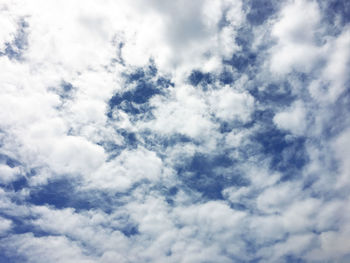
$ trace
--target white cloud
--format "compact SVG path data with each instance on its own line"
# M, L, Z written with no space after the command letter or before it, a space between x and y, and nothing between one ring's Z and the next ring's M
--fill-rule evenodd
M331 261L344 262L348 261L350 247L348 241L350 236L349 217L349 212L348 214L349 206L349 198L339 203L331 203L328 205L328 209L332 207L338 210L332 217L337 216L338 223L337 230L325 228L323 232L319 235L319 246L315 248L305 255L306 259L312 261L319 261L324 260Z
M295 199L298 195L299 194L297 190L296 192L296 185L290 184L286 183L288 184L285 184L275 185L267 189L257 197L257 207L266 213L277 213L281 211L281 210L285 210L285 206L287 206L290 204L291 200Z
M286 130L291 132L292 134L297 135L301 135L305 134L305 130L307 126L307 119L305 107L301 101L296 101L290 108L285 111L280 112L275 115L273 119L274 123L276 124L278 128Z
M5 183L5 184L16 180L20 174L20 169L17 167L13 167L13 168L7 165L1 164L0 165L0 175L1 173L0 181L1 183Z
M164 176L162 169L162 161L155 153L140 147L136 150L124 151L116 158L113 161L105 162L95 171L87 175L86 177L89 187L107 189L120 191L124 191L131 187L133 183L143 180L148 180L152 182L159 180Z
M180 207L176 210L182 222L184 222L188 224L200 226L201 230L200 235L206 235L211 233L209 232L220 233L221 238L229 238L229 235L234 235L234 226L237 226L245 216L245 212L235 211L230 209L228 205L224 203L212 201L201 205L197 205L192 207L188 207L184 209ZM232 228L232 232L228 233L225 231L230 228Z
M230 23L228 28L232 27L231 35L235 34L234 29L242 23L243 19L241 1L220 1L214 2L210 1L198 0L189 2L181 0L172 2L152 1L151 2L139 1L143 12L147 14L141 24L140 32L131 46L128 44L125 48L126 60L134 54L143 59L144 64L146 61L145 55L154 57L161 69L176 69L182 72L181 66L187 68L201 67L208 59L207 53L213 56L221 55L221 49L226 56L237 49L234 43L229 47L227 43L229 40L225 36L230 30L226 28L221 40L216 34L219 32L219 23L225 9L227 12L227 19ZM131 64L136 60L131 60Z
M309 72L312 68L319 57L322 53L322 48L317 46L315 43L315 35L319 28L319 24L321 17L320 10L316 1L312 1L296 0L298 1L293 1L284 6L280 13L280 18L274 25L271 32L272 36L276 38L278 42L276 46L272 48L271 67L272 72L280 74L287 73L294 69L304 72Z
M0 21L0 26L2 29L0 35L0 52L4 52L6 47L6 43L10 43L14 40L16 33L17 26L15 21L8 10L7 10L6 6L1 5L0 8L0 14L1 12Z
M282 221L288 231L292 233L303 233L312 230L314 223L314 217L317 213L321 204L320 200L313 198L309 198L294 202L285 212L282 217Z
M185 135L195 138L199 138L208 136L216 126L215 124L211 122L206 101L196 89L190 86L181 86L171 91L170 99L158 97L152 100L151 104L157 108L153 111L156 119L144 124L145 127L156 131L160 133L167 134L179 133Z
M4 234L11 229L12 225L12 222L9 220L2 217L0 217L0 236L4 236L2 235Z
M82 250L77 246L77 244L62 236L57 236L35 237L31 234L23 234L21 235L13 235L3 239L0 244L1 247L6 247L7 251L11 250L8 256L10 258L15 258L19 256L18 252L20 252L21 256L25 256L27 262L45 262L49 261L56 262L64 262L91 263L96 262L94 259L90 258L84 254Z
M103 148L95 144L93 144L80 137L69 136L62 138L58 138L57 143L51 142L54 147L45 150L48 157L47 161L52 169L58 173L89 174L98 168L105 160L105 156Z
M316 235L312 234L304 234L300 235L296 235L290 237L284 242L279 243L274 246L266 248L267 249L262 250L261 254L270 261L273 262L288 262L286 261L282 261L283 256L288 255L295 255L298 257L308 250L310 246L313 242L316 237Z
M326 62L325 66L320 73L320 77L312 82L309 87L309 91L315 100L323 104L334 103L344 91L346 86L346 82L349 81L348 70L349 70L350 56L349 46L350 44L350 31L349 27L344 27L340 35L335 38L330 39L327 50Z
M338 35L328 31L323 11L316 1L291 0L258 29L246 24L245 13L250 4L231 0L214 1L106 0L99 2L93 0L68 2L35 0L31 1L16 0L0 6L0 53L0 105L0 183L0 235L5 236L0 243L0 247L8 257L19 256L28 262L219 262L248 261L260 255L264 261L281 262L287 254L313 261L327 260L340 262L348 256L349 224L348 208L349 166L349 133L347 121L328 138L322 133L332 122L336 102L346 89L349 55L349 27L342 28ZM165 76L174 84L150 99L148 111L154 118L138 121L130 113L114 108L114 118L108 119L109 101L115 92L122 92L135 87L125 81L125 76L148 64L152 57L158 71L157 76ZM272 153L261 152L261 142L255 138L257 132L269 137L271 114L276 127L294 134L285 138L292 146L296 135L311 138L305 146L310 162L304 167L291 160L287 163L299 173L291 181L283 181L284 170L276 171L271 164L275 146L274 138L266 138ZM32 187L45 187L46 182L62 177L79 180L79 185L71 186L80 193L71 192L71 208L58 209L53 202L50 207L31 204ZM219 182L224 200L206 200L204 195L187 185L183 177L191 169L208 174L215 183L217 170L230 179L233 172L245 182ZM255 87L264 87L275 81L292 85L292 95L298 98L288 107L281 105L266 93L267 101L255 95ZM222 63L223 58L229 60L236 51L254 53L258 59L249 65L249 71L244 73ZM20 20L28 24L24 32L28 42L21 52L21 61L4 55L7 42L12 44L21 29ZM210 74L214 81L205 87L188 85L188 77L194 69ZM192 158L199 152L213 158L213 166L208 168L206 162L190 168ZM15 218L33 232L48 233L44 236L16 233L16 222L5 218ZM138 145L132 148L119 132L121 128L136 135ZM224 69L236 81L225 87L218 78ZM226 156L233 164L215 163L215 156ZM73 208L81 198L94 208ZM118 145L119 149L110 153L102 147L109 143ZM310 73L305 81L293 72ZM289 148L291 156L305 153L301 146L295 153ZM231 125L227 131L221 131L221 121ZM72 84L72 90L64 91L61 83ZM236 43L236 38L250 43L243 47ZM28 184L14 182L23 175ZM284 98L284 89L277 94ZM268 91L258 88L256 93ZM135 233L127 233L132 226Z
M347 129L337 137L332 146L336 157L339 162L339 179L338 177L336 186L340 188L345 187L347 187L346 188L350 186L350 180L349 176L350 172L350 165L348 161L350 156L350 130L348 129Z
M234 121L240 121L244 123L250 121L252 113L254 109L254 99L249 93L245 92L240 92L226 85L224 88L210 92L210 94L208 94L210 103L214 113L216 116L225 121L231 122Z

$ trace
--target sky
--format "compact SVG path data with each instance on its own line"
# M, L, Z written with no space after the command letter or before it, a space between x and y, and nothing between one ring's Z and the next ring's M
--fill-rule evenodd
M299 262L350 262L350 2L345 0L107 0L30 0L0 0L0 263L149 263Z

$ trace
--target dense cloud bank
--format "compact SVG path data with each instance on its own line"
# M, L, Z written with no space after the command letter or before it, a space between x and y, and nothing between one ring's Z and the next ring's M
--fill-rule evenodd
M0 262L102 262L221 262L350 262L350 22L350 2L343 0L316 1L308 0L283 1L199 0L186 1L138 0L68 1L40 0L28 1L0 1Z

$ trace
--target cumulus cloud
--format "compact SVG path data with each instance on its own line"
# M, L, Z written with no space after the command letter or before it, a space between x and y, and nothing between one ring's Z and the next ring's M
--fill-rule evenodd
M321 70L322 77L314 80L310 85L309 88L311 95L317 100L323 103L327 103L329 102L334 103L337 99L344 91L346 84L349 80L348 74L345 73L348 68L350 56L349 52L350 32L348 27L345 27L340 35L330 41L328 55L326 58L326 63L325 67Z
M277 126L281 129L283 129L287 130L296 135L303 135L307 126L307 118L303 104L299 101L296 101L291 107L291 108L286 111L277 113L274 117L274 121Z
M254 1L227 0L127 1L31 1L13 0L0 3L0 105L0 261L9 262L292 262L349 262L349 143L349 46L350 40L347 5L344 1Z
M8 250L12 250L14 252L19 249L27 262L44 262L48 260L58 262L95 262L91 259L84 255L80 248L75 244L64 237L60 236L35 237L30 234L23 234L21 235L8 237L2 240L1 245L2 247L6 246ZM22 257L14 256L10 253L9 256L10 260L20 260ZM9 246L5 245L4 242L12 245Z
M99 169L92 173L88 180L91 188L98 187L114 190L124 191L131 187L133 184L143 180L148 180L152 182L159 180L162 176L166 176L162 170L162 160L153 152L141 148L133 151L124 151L114 160L109 162L105 162Z
M12 222L9 220L4 218L0 218L0 233L1 237L3 235L11 229Z
M278 73L286 73L296 68L303 72L308 72L321 54L322 49L315 42L315 36L320 26L320 21L321 17L319 7L315 1L304 1L293 1L285 6L281 11L280 18L272 28L272 36L277 38L278 44L274 49L271 60L271 71Z
M248 122L254 109L254 98L249 94L245 92L240 92L226 86L222 89L213 91L209 96L214 109L214 114L218 117L225 121L231 122L234 121Z
M2 31L0 37L0 48L1 52L4 52L6 48L6 44L12 42L15 36L16 30L16 21L11 17L10 12L9 13L3 5L2 8L2 14L0 22L2 29Z

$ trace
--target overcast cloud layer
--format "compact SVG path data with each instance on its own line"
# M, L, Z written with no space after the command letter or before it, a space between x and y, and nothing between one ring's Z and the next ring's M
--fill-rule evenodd
M350 262L350 2L346 0L311 1L237 0L99 0L64 1L44 0L0 0L0 262L69 263L216 262Z

